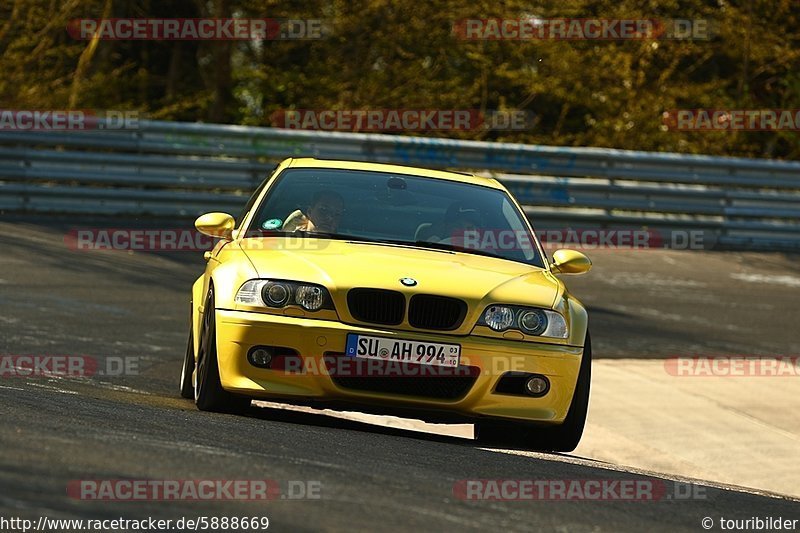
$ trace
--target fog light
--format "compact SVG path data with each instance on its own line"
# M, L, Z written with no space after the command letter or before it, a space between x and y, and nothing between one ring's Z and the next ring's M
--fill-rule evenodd
M540 376L536 375L529 378L525 383L525 389L526 393L532 396L543 396L548 392L550 384L548 379L544 376Z
M251 350L248 356L249 361L252 365L263 368L267 368L270 366L273 357L271 351L267 349L262 347L258 347Z

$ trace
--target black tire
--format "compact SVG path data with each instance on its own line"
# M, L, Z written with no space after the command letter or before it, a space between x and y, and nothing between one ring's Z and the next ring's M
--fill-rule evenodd
M217 356L215 317L215 300L212 286L209 290L203 314L203 325L200 336L194 393L195 403L199 410L239 414L245 411L250 404L249 398L233 394L223 389L220 380Z
M190 324L190 328L187 346L183 362L180 381L180 391L181 397L188 399L194 399L194 393L193 374L195 367L195 362L193 340L192 327Z
M530 450L564 452L572 452L578 445L582 436L588 411L588 406L590 391L592 354L590 337L587 331L586 340L575 391L568 413L563 423L557 426L543 427L533 427L527 424L492 420L482 421L476 424L477 438L480 443L487 444L510 445Z

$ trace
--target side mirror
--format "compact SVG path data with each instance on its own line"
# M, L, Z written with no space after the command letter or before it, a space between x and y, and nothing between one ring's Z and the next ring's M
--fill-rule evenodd
M551 266L555 272L566 274L581 274L589 271L592 265L591 261L587 256L580 252L574 250L564 249L558 249L553 254L553 263Z
M202 215L196 219L195 224L196 229L202 234L217 238L222 238L226 240L232 240L232 233L235 226L235 221L233 217L226 213L216 212L212 212Z

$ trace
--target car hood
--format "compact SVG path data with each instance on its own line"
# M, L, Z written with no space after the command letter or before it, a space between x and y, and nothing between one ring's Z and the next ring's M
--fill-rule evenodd
M396 290L410 295L420 293L441 295L460 298L466 301L472 311L490 303L507 303L551 308L563 287L557 278L545 270L518 262L466 253L424 249L415 247L323 239L297 239L292 241L281 238L252 238L243 241L242 248L261 278L287 279L322 284L330 290L335 302L345 302L346 291L354 287L369 287ZM416 287L405 287L399 280L409 277L417 281Z

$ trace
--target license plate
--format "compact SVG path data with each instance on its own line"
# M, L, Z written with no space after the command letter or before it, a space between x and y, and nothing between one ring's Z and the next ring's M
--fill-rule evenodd
M461 346L456 344L451 344L417 341L351 334L347 334L346 355L350 357L431 365L449 367L458 367L460 358Z

